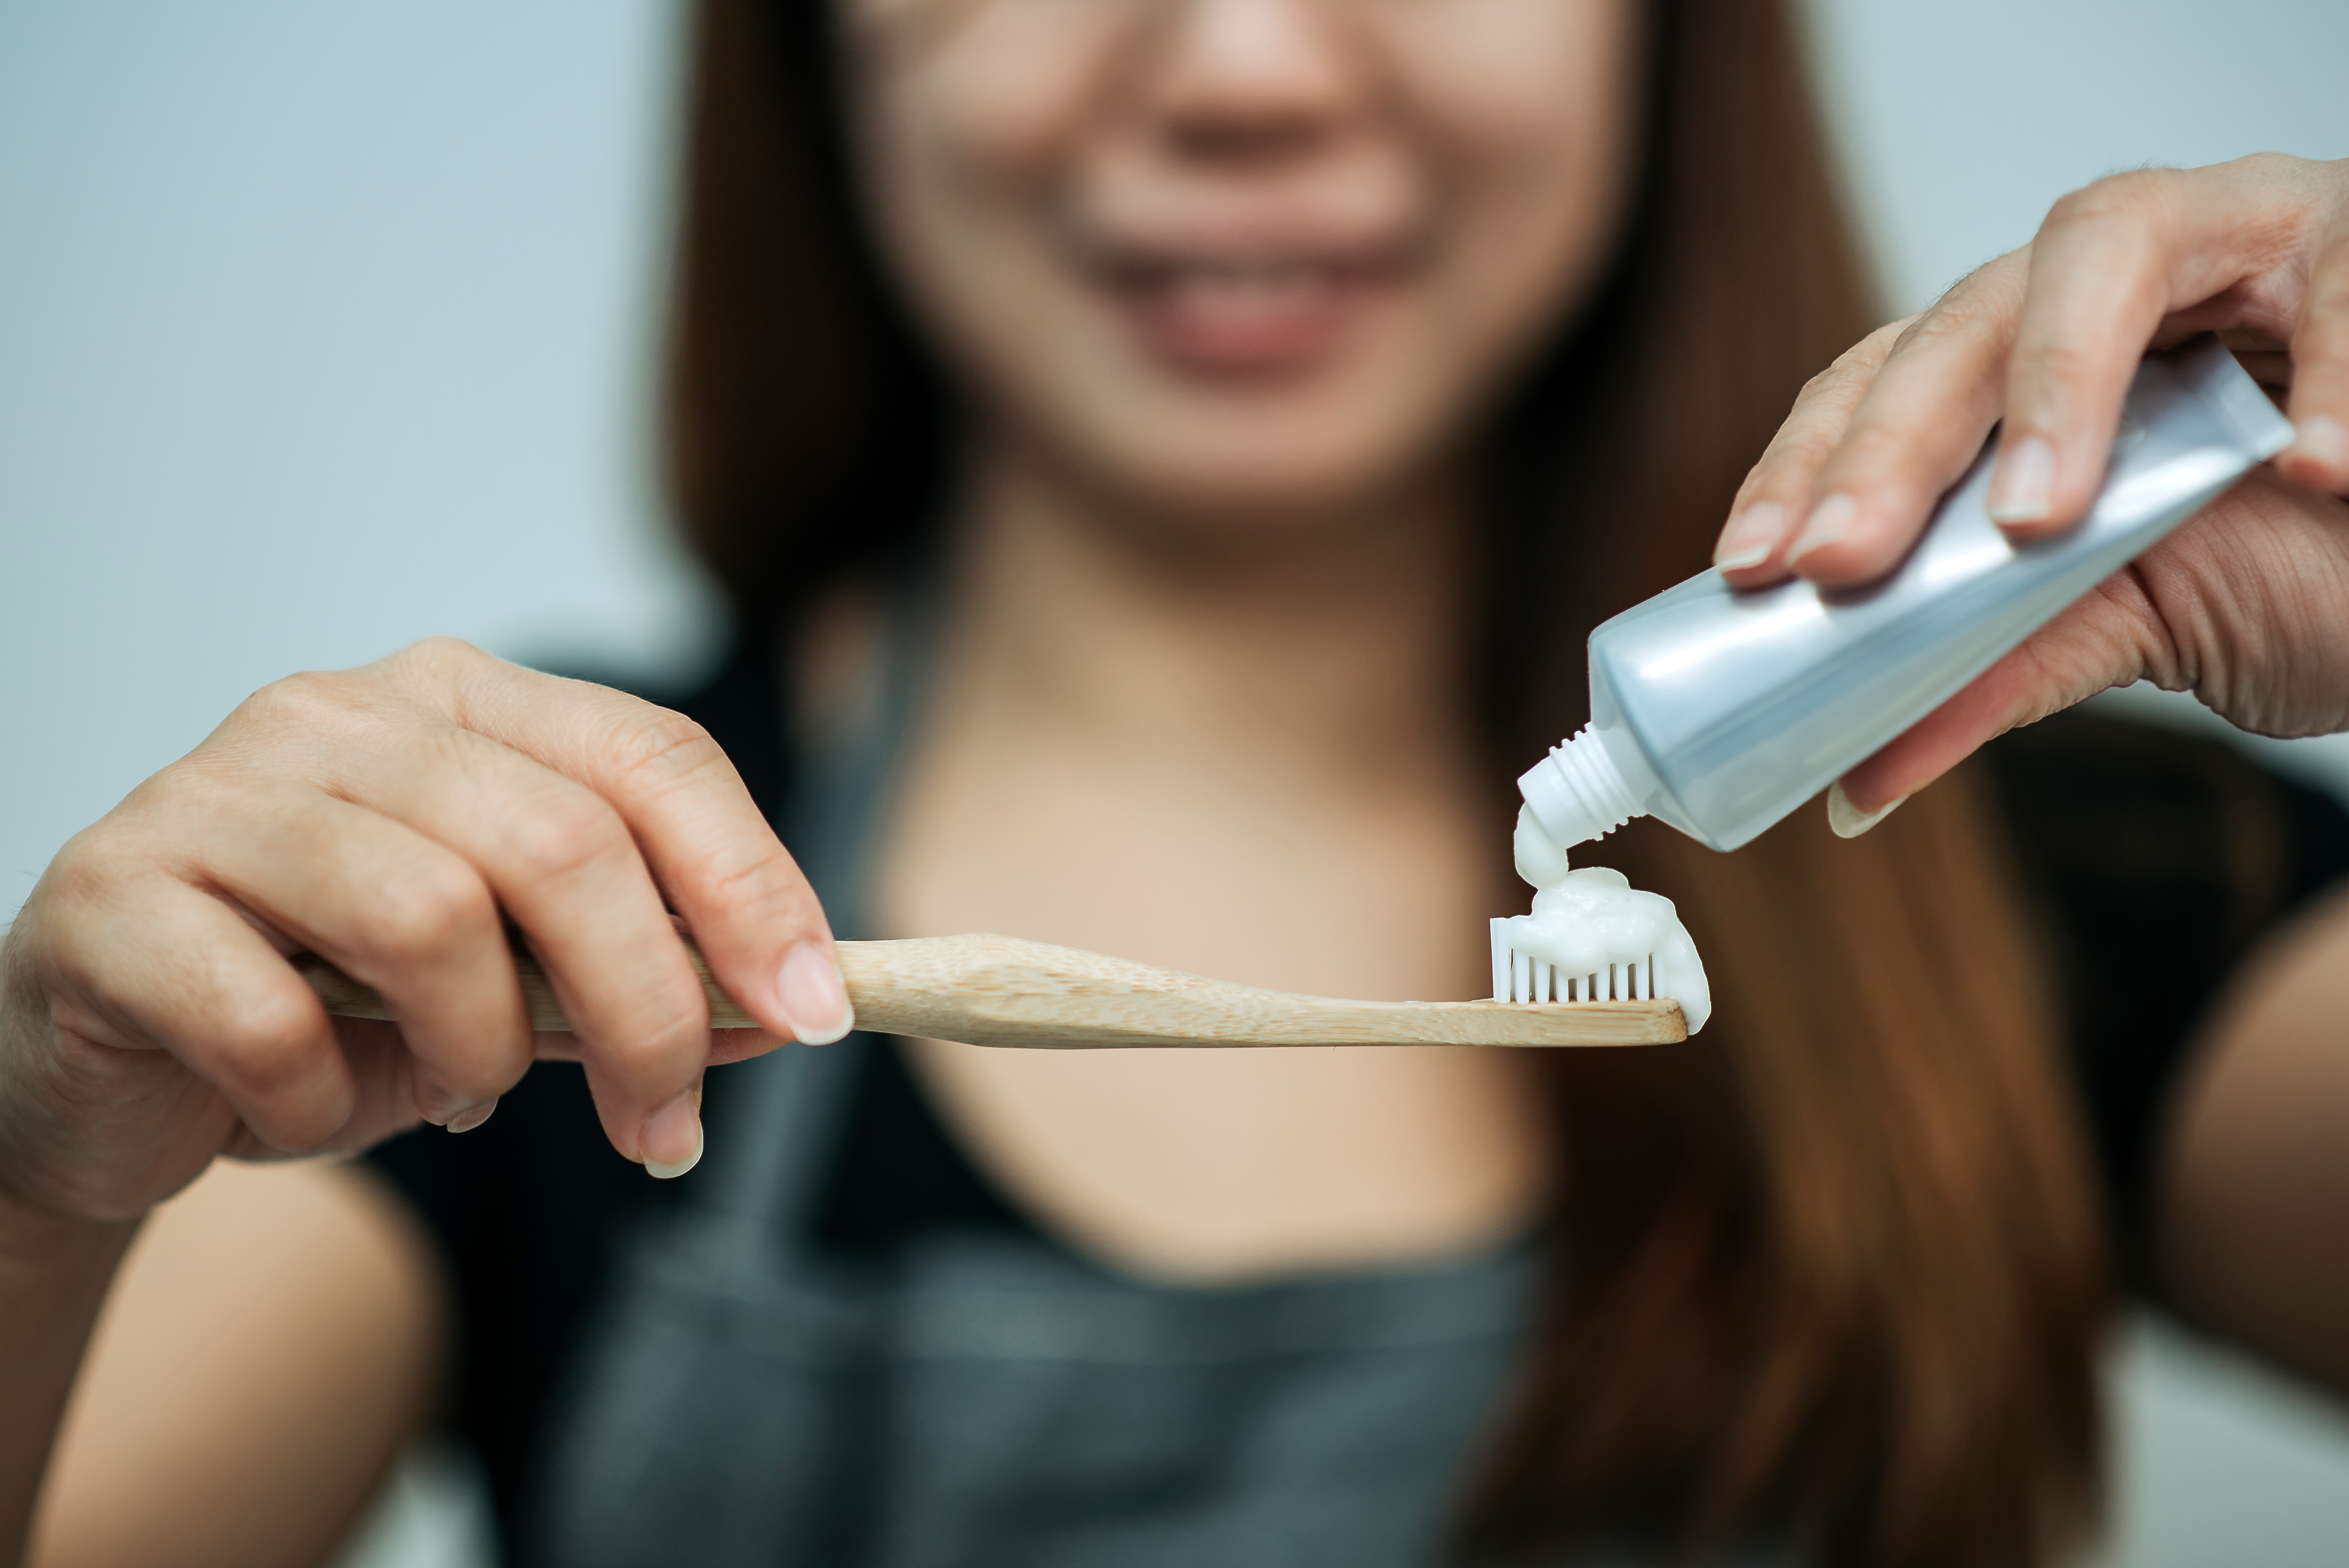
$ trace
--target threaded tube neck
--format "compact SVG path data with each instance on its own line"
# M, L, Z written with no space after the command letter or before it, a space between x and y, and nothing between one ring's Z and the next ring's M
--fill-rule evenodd
M1545 832L1560 849L1598 839L1643 812L1648 792L1632 785L1594 726L1586 725L1519 779L1520 795Z

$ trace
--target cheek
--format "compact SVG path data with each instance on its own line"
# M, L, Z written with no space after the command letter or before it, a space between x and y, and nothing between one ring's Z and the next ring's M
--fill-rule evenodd
M1013 203L1050 181L1071 157L1091 107L1109 77L1136 0L902 0L850 31L860 134L875 197L883 206L919 219L926 209Z
M1033 327L1062 303L1047 215L1102 94L1114 78L1133 18L1151 0L893 0L853 17L848 37L857 160L864 195L890 268L953 362L981 383L999 383L1032 348Z
M1635 149L1640 44L1636 14L1629 0L1454 0L1442 8L1398 7L1390 25L1401 89L1408 97L1451 197L1444 267L1449 315L1477 342L1536 332L1587 284L1612 244L1630 189Z

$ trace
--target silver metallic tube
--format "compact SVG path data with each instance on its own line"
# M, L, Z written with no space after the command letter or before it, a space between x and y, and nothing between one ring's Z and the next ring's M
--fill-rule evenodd
M2146 358L2127 397L2107 478L2090 517L2061 537L2012 544L1988 517L1985 502L1995 438L1943 500L1914 551L1891 575L1862 590L1826 592L1803 580L1743 593L1709 571L1603 623L1588 641L1591 723L1521 777L1519 791L1542 830L1561 848L1595 838L1639 814L1652 814L1716 850L1747 843L1925 716L2027 636L2293 439L2292 428L2214 336Z

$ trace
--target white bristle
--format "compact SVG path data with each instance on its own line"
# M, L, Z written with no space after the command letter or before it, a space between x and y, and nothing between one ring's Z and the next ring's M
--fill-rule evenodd
M1492 963L1495 999L1535 1003L1654 999L1657 995L1653 954L1629 964L1611 964L1604 970L1577 976L1561 973L1557 965L1511 946L1503 934L1504 920L1492 921Z

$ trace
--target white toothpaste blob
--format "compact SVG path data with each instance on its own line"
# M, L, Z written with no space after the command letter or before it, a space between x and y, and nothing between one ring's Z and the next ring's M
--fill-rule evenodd
M1506 944L1530 957L1555 965L1561 978L1607 974L1609 965L1651 962L1654 995L1680 1002L1690 1035L1698 1032L1710 1016L1710 990L1702 962L1670 899L1631 888L1622 873L1601 866L1571 870L1567 852L1557 846L1522 807L1514 837L1516 871L1536 891L1530 913L1499 923Z

